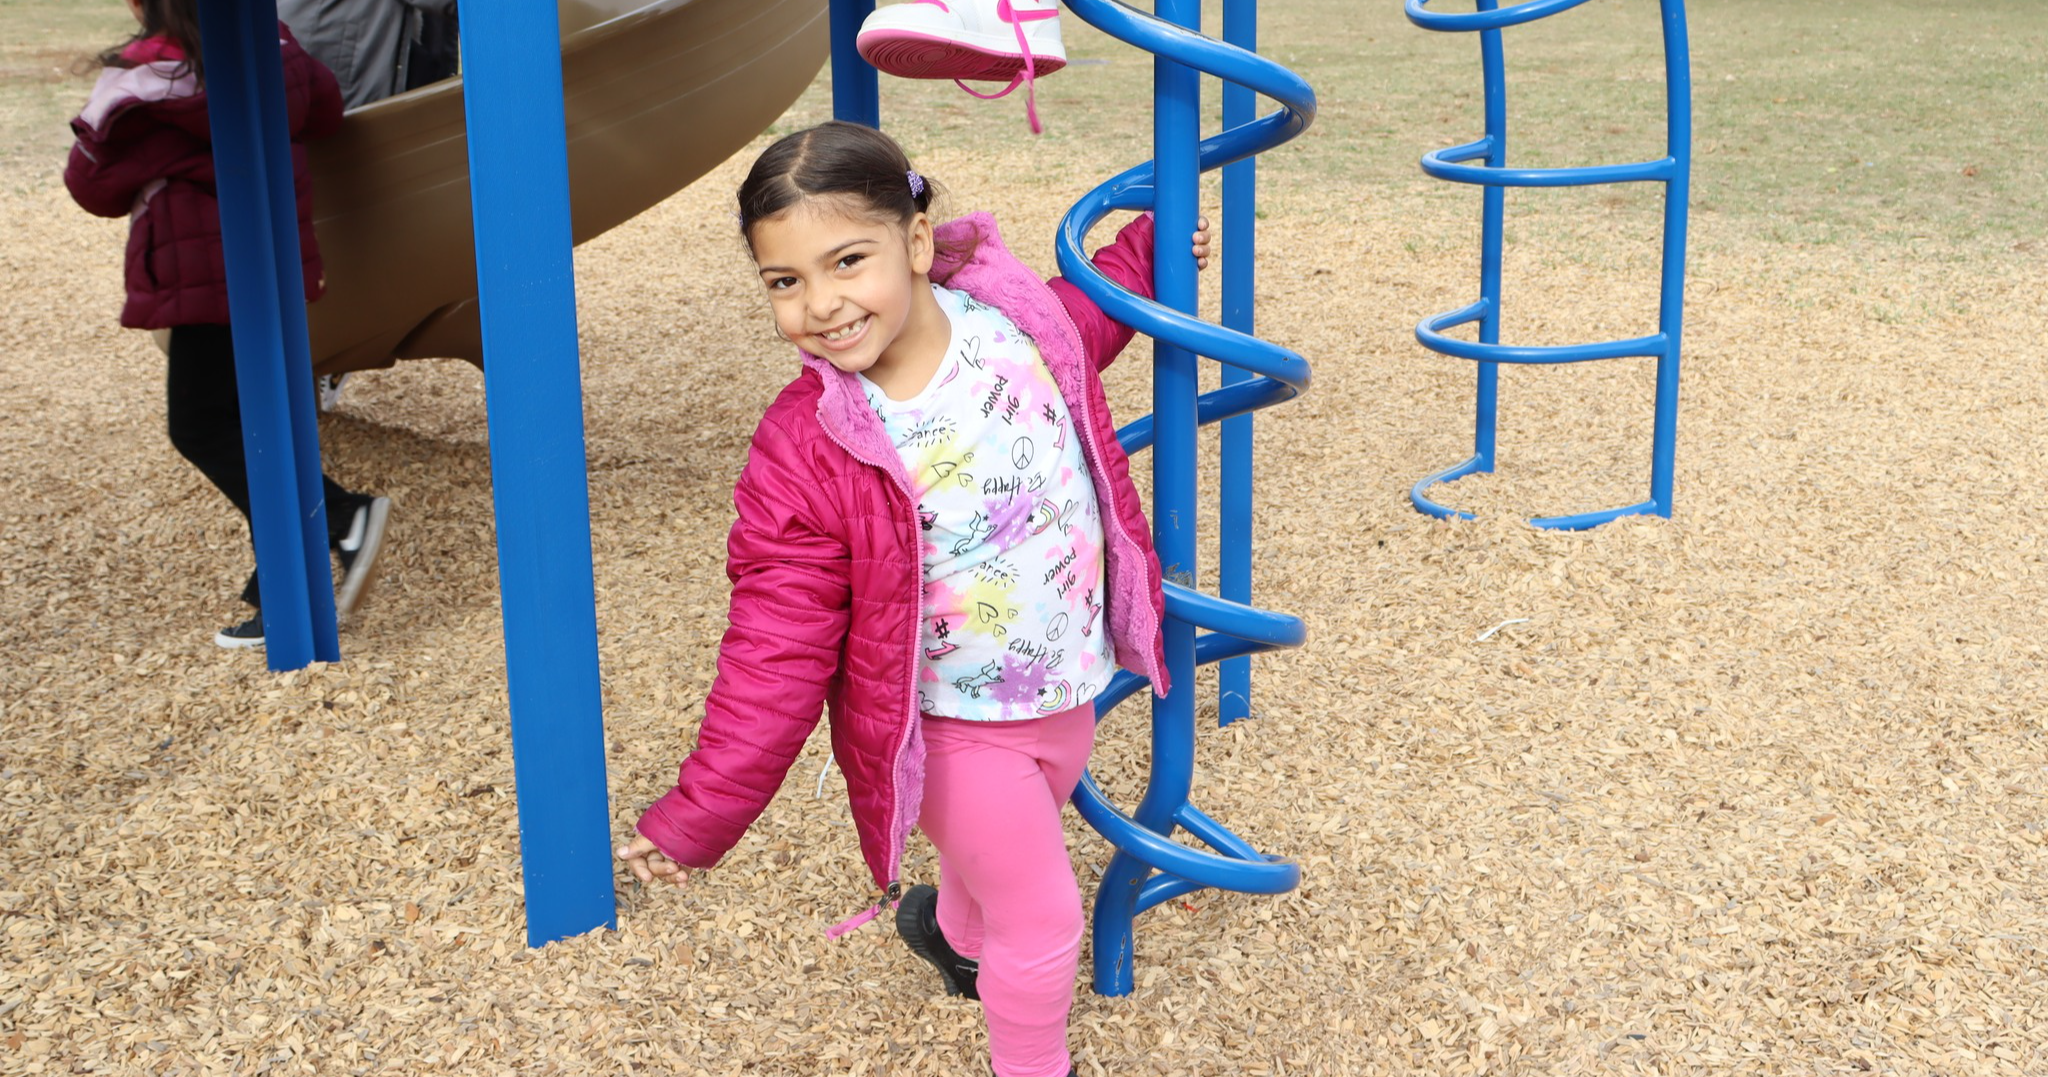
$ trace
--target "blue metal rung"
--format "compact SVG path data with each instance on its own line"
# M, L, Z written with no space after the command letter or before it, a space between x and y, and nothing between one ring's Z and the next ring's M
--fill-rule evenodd
M1506 9L1496 10L1494 2L1481 2L1478 11L1467 13L1445 13L1428 11L1426 5L1432 0L1407 0L1406 15L1418 25L1430 30L1456 32L1495 30L1531 22L1577 6L1587 0L1529 0Z
M1422 169L1432 177L1465 184L1527 188L1552 188L1634 182L1663 182L1669 180L1678 166L1672 157L1617 165L1524 169L1466 165L1459 162L1489 155L1494 147L1490 138L1461 146L1432 152L1422 158Z
M1463 341L1444 335L1439 331L1482 320L1491 312L1492 301L1481 300L1462 309L1426 319L1417 325L1416 336L1420 342L1438 353L1482 362L1526 364L1555 364L1625 357L1662 357L1670 352L1670 341L1661 333L1636 338L1589 344L1553 346L1511 346Z
M1428 498L1430 487L1495 468L1498 363L1546 365L1631 357L1658 359L1649 499L1632 505L1577 514L1534 518L1530 523L1552 529L1584 529L1629 514L1671 515L1683 294L1683 266L1690 164L1690 75L1683 0L1660 0L1667 71L1667 155L1659 159L1614 165L1531 169L1507 168L1504 64L1500 30L1564 12L1586 0L1531 0L1502 9L1499 0L1477 0L1477 11L1465 13L1432 12L1428 0L1405 0L1407 17L1425 30L1480 33L1486 133L1477 140L1425 154L1420 165L1428 176L1483 188L1480 298L1462 309L1424 319L1414 330L1418 342L1433 352L1476 362L1474 453L1468 460L1425 477L1411 488L1411 501L1418 510L1437 518L1472 517ZM1507 346L1499 343L1504 189L1571 187L1656 181L1666 185L1659 329L1656 333L1623 340L1554 346ZM1479 340L1457 340L1442 331L1475 322Z

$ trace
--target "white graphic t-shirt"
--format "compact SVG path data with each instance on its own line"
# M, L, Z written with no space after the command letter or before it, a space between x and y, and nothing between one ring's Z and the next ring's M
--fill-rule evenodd
M934 294L952 324L952 344L929 385L912 400L894 401L863 377L861 386L903 460L919 510L924 581L918 705L925 714L973 720L1010 721L1051 715L1091 700L1106 687L1115 669L1105 625L1103 533L1094 487L1068 409L1034 342L998 310L963 293L933 285Z

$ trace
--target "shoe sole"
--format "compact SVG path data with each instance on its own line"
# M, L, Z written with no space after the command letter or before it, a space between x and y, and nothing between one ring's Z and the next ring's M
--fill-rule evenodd
M371 501L361 548L356 552L353 565L344 580L336 601L337 621L345 621L351 617L358 605L371 589L379 570L379 556L390 509L389 498L379 497Z
M252 639L230 636L224 632L217 632L214 638L214 643L219 647L232 650L262 648L265 644L265 639L260 637Z
M857 47L862 58L879 70L897 77L912 79L955 79L973 81L1011 81L1026 69L1012 39L1007 48L972 38L942 37L903 30L880 30L861 36ZM1032 55L1034 77L1043 77L1058 71L1068 64L1063 51Z
M899 935L914 954L924 960L939 972L946 995L959 998L967 993L943 961L925 942L925 932L918 913L924 904L919 891L931 892L934 901L937 893L932 887L921 884L912 888L899 903L896 912L896 925ZM912 897L920 897L919 901L913 905Z

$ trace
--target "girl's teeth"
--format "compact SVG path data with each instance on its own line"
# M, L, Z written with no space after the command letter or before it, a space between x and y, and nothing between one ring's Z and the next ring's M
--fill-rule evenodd
M861 320L840 330L820 334L827 340L836 341L844 339L860 328L866 319Z

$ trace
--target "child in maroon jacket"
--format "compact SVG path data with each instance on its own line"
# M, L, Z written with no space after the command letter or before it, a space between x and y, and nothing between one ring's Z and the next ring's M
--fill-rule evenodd
M168 423L171 442L247 517L250 509L211 143L195 0L126 0L141 27L134 37L98 57L104 68L84 109L71 123L76 136L64 182L79 205L96 215L131 219L125 266L127 297L119 319L124 327L169 330ZM342 105L334 75L301 49L280 23L306 300L317 299L325 287L311 216L311 189L303 140L331 135L340 125ZM389 499L354 493L325 478L326 503L331 539L344 571L336 609L346 618L372 582L390 506ZM256 613L214 636L222 647L256 647L264 643L258 581L253 571L241 595Z

